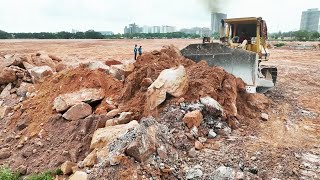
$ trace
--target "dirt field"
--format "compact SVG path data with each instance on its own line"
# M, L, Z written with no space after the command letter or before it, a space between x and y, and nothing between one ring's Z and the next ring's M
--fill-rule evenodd
M203 155L216 162L228 164L240 164L237 157L234 161L232 156L237 155L241 157L243 161L250 162L250 166L258 167L259 171L259 177L263 179L270 179L274 178L283 179L309 179L320 178L320 103L319 105L320 97L320 49L299 49L296 43L292 43L292 46L270 49L271 57L268 64L278 67L278 82L275 88L265 95L272 101L271 106L268 111L269 117L269 121L261 121L260 127L252 133L237 137L236 140L228 142L220 141L220 150L212 152L207 152ZM172 44L176 46L180 49L191 43L201 42L201 40L189 40L184 40L68 40L30 40L0 41L0 55L19 53L33 53L37 51L45 51L51 54L55 54L64 59L70 58L71 62L76 57L81 60L94 59L102 60L113 59L117 60L132 59L133 55L133 48L134 44L142 45L144 51L150 51L161 48L162 46ZM320 44L320 43L307 43L307 45L313 45ZM228 150L230 146L234 150Z

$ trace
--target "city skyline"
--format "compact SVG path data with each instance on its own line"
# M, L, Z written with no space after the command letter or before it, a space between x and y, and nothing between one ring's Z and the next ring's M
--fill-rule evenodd
M13 0L3 0L0 9L0 18L1 30L9 32L49 32L68 31L73 28L82 31L92 29L106 31L112 31L115 33L121 33L125 25L135 22L138 24L148 24L152 25L157 24L170 24L178 29L196 27L210 27L211 21L211 13L208 9L207 5L196 0L185 1L181 0L170 1L166 0L159 1L153 0L143 0L138 3L143 4L143 11L139 8L131 8L136 6L136 2L127 0L109 0L108 2L101 0L97 0L94 2L87 0L71 0L67 1L57 0L31 0L27 1ZM263 0L251 0L241 1L229 0L222 4L218 5L217 11L228 14L228 18L260 16L267 21L269 32L300 30L301 13L306 10L312 8L320 8L318 0L299 1L294 3L288 0L281 1L271 0L262 6L257 6L257 4L262 4ZM251 10L249 11L241 9L245 6ZM176 8L182 5L183 3L183 8Z

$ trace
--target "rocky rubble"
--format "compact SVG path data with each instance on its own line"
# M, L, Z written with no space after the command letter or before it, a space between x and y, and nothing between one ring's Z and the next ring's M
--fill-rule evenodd
M256 98L245 92L244 82L218 67L210 67L204 62L195 63L181 56L178 50L171 46L158 51L144 54L134 64L130 62L121 64L117 62L89 62L72 69L56 72L62 60L56 57L42 52L29 56L8 56L2 65L9 68L0 77L4 85L0 97L19 96L23 98L16 101L3 100L0 112L2 119L0 125L5 131L0 134L2 139L0 164L9 164L13 169L23 165L27 167L27 174L48 169L61 168L65 176L70 174L70 179L101 179L112 175L114 179L192 179L208 177L207 171L200 165L191 166L189 160L197 157L218 139L223 138L231 138L232 129L238 129L244 126L254 126L253 120L261 115L260 110L268 106L264 101L256 106L249 102ZM217 177L226 178L226 175L217 170ZM14 65L20 65L19 68L10 68ZM19 73L25 73L23 78Z

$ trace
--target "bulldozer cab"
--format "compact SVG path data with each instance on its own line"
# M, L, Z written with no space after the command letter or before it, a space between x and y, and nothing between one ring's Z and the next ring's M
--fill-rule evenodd
M224 19L221 25L226 27L225 32L225 36L229 41L231 48L240 48L257 53L260 60L268 60L270 54L268 51L266 42L267 38L267 26L265 21L260 17L250 17L246 18L240 18Z
M244 18L224 19L221 21L220 36L221 43L217 43L211 42L212 43L191 44L181 50L183 56L196 62L203 60L207 62L209 66L218 66L223 67L226 71L243 80L246 84L247 92L254 93L256 92L263 93L274 87L277 79L277 67L263 65L261 61L268 60L269 54L266 44L267 36L267 27L265 21L260 18L248 17L250 18Z

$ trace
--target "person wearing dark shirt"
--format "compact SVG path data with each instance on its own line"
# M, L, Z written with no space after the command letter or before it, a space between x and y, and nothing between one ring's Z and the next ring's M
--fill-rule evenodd
M138 59L137 58L137 53L138 49L137 51L137 45L135 45L134 50L134 60Z
M141 45L138 49L139 55L140 57L142 54L142 47Z

